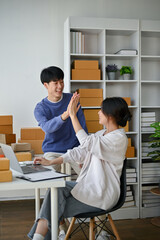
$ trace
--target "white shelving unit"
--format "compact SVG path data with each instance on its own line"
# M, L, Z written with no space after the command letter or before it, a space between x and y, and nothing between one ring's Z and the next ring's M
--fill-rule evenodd
M160 21L152 21L142 20L140 23L140 68L140 116L142 112L156 112L156 121L160 121ZM144 182L140 179L140 218L146 217L159 216L160 214L160 207L143 207L142 201L143 195L142 191L143 187L149 185L158 184L158 182ZM140 132L140 147L142 144L142 142L149 141L149 137L152 132ZM140 174L141 178L142 176L141 170L142 172L141 164L147 161L151 161L151 158L147 157L142 157L142 151L140 151ZM159 175L160 177L160 172Z
M64 28L64 61L65 83L65 90L68 92L73 92L79 88L103 88L103 99L114 96L129 97L131 98L131 106L129 107L133 117L129 125L129 132L127 132L127 136L132 139L132 144L135 148L136 152L136 157L132 158L128 158L128 167L136 167L137 177L137 183L130 183L127 185L132 185L133 195L134 193L135 206L121 209L115 212L112 216L116 219L139 218L139 65L140 67L139 58L139 20L119 19L93 18L70 17L65 21ZM102 80L71 80L71 65L74 60L98 60L101 71ZM124 81L118 72L116 76L116 80L108 80L105 68L106 68L107 64L116 64L119 69L124 65L128 65L132 66L134 72L132 75L132 79ZM76 54L71 52L71 40L70 36L72 31L78 31L85 35L85 54ZM133 56L131 55L120 55L114 54L121 49L138 49L138 55ZM98 108L96 107L88 107L91 108Z

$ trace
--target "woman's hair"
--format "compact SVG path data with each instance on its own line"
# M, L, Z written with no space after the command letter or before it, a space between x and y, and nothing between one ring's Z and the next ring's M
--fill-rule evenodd
M103 113L107 116L112 116L115 120L118 125L123 127L126 126L127 121L129 121L130 120L132 116L129 110L128 106L126 102L123 98L119 97L109 97L111 98L106 98L102 103L102 104L101 108Z
M50 67L43 69L40 75L40 78L43 85L45 82L48 83L52 81L56 81L55 82L62 79L63 81L64 76L64 72L62 71L63 70L55 66L50 66Z

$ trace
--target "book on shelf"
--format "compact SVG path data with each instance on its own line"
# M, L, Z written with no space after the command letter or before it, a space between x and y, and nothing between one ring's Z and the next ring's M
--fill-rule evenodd
M150 190L154 188L157 188L159 186L156 184L152 185L154 184L146 186L142 186L142 191L143 195L145 193L150 193Z
M156 120L156 118L154 117L141 117L141 122L155 122Z
M132 196L133 195L132 191L127 191L126 194L126 198L128 196Z
M136 169L134 168L127 168L126 171L126 173L135 173L136 171Z
M160 203L160 198L156 198L154 199L143 199L143 201L141 202L146 203Z
M125 202L124 203L122 207L122 208L135 206L135 201L133 200Z
M84 34L81 33L83 32L70 32L71 48L71 53L80 53L78 54L84 53L84 47L85 43L84 41L85 39Z
M141 127L141 131L144 132L151 132L155 131L154 128L150 127Z
M138 53L139 52L135 49L120 49L120 50L114 53L114 54L125 55L137 55Z
M150 169L146 168L142 168L142 174L145 175L150 175L148 174L152 175L151 174L155 175L159 175L160 177L160 168L148 168Z
M136 181L136 177L132 177L134 178L126 178L126 182L129 183L135 183Z
M133 199L133 195L129 196L126 196L125 201L125 202L130 201L134 200Z
M135 172L133 173L126 173L126 177L129 178L136 178L137 177L137 173Z
M142 168L149 168L154 167L152 168L160 167L160 162L150 162L146 163L142 163Z
M145 194L143 190L142 192L142 200L147 200L151 199L149 200L155 199L159 199L160 202L160 196L156 195L155 195L149 191L146 193Z
M143 153L147 153L158 150L160 149L158 148L144 147L142 145L142 151Z
M76 32L72 32L70 33L71 43L71 53L76 53Z
M143 204L143 207L150 207L148 208L153 207L160 207L160 203L147 203Z
M155 117L156 116L155 112L142 112L141 115L141 117Z
M151 124L155 122L142 122L141 125L141 127L150 127ZM152 130L153 132L153 127Z
M142 142L142 147L148 147L152 144L150 142Z
M149 177L143 177L142 175L142 182L146 182L157 183L159 182L160 176L155 176L151 177L147 176Z
M131 191L131 186L129 184L126 189L126 191Z

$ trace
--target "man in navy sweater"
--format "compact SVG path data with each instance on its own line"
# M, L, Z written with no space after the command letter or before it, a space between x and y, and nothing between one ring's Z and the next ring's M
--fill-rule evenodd
M63 82L64 75L63 71L59 68L54 66L52 66L42 70L40 77L42 83L48 92L48 96L36 105L34 112L35 117L39 125L45 133L45 138L42 145L42 149L45 154L46 159L48 153L56 152L59 153L64 153L68 150L79 145L79 143L74 131L68 112L68 105L72 96L72 93L63 93L64 85L64 80ZM79 120L83 128L87 131L85 120L82 109L80 108L77 114Z

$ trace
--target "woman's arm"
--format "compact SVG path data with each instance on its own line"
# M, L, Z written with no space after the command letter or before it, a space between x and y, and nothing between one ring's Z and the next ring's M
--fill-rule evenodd
M63 162L63 158L61 157L56 158L52 160L48 160L42 157L43 158L39 157L36 157L34 160L34 164L42 164L40 165L50 166L56 164L62 164Z

